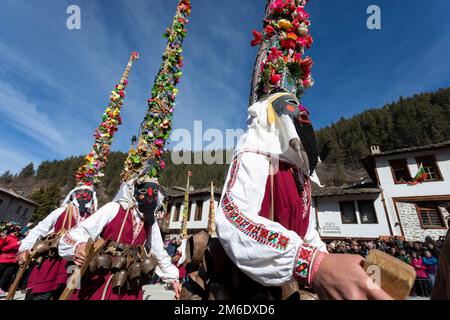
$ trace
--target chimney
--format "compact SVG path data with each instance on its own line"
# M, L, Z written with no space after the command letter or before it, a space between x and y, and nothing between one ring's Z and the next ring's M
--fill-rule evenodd
M381 152L380 145L374 145L376 144L370 146L371 154L373 155L377 155L381 154Z

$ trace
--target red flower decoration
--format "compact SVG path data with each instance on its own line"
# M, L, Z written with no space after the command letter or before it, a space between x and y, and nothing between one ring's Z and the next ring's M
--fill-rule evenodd
M311 253L313 253L309 250L302 250L301 253L301 258L304 260L309 260L310 256L311 258Z
M304 21L308 19L311 16L305 11L304 7L301 6L297 8L296 11L297 16L300 21Z
M278 239L278 244L284 247L285 246L288 244L289 240L288 238L284 236L280 236L279 241Z
M284 4L282 0L276 0L271 4L270 8L273 12L277 14L281 14L283 12L284 8Z
M277 60L283 56L282 52L276 47L273 47L271 50L270 54L268 56L268 60L269 62L273 62Z
M270 79L270 83L273 85L277 85L281 80L281 75L279 74L274 73L274 75L273 73Z
M265 29L265 33L270 36L271 36L275 33L275 29L270 25L267 25Z
M295 50L296 48L296 41L291 39L283 39L285 40L281 40L280 43L283 49L289 50L290 49Z
M269 231L267 229L263 229L262 231L261 229L260 235L261 237L266 238L269 236Z
M256 31L257 30L253 30L254 39L251 42L251 46L253 47L258 45L262 43L263 38L261 33Z

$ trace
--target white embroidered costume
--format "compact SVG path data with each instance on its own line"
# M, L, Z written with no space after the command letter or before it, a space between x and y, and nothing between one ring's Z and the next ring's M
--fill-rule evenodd
M256 103L250 107L249 114L248 131L241 138L237 145L232 164L227 177L221 201L216 216L217 234L226 252L232 261L247 275L255 281L265 286L282 286L297 280L304 280L307 284L312 262L318 251L326 252L326 248L311 220L304 238L297 233L284 227L279 223L260 216L260 211L265 194L271 168L277 173L278 163L282 162L287 163L297 168L309 177L308 166L303 157L289 145L293 139L300 139L291 119L285 115L270 119L270 113L274 111L269 109L269 100L264 100ZM310 180L306 177L305 187L310 187Z
M78 208L79 206L76 197L74 197L75 193L80 190L90 190L93 194L92 209L89 204L87 207L89 208L89 212L95 212L97 208L97 201L96 194L93 188L88 186L82 186L76 188L69 192L67 196L64 200L61 207L57 209L52 212L32 229L31 229L26 237L22 241L18 252L22 252L27 250L31 250L37 240L50 234L54 232L54 228L59 218L67 209L69 204L72 204L74 208L73 217L77 224L85 219L78 213Z
M134 225L133 233L136 238L143 226L144 218L142 214L137 210L137 206L133 196L134 188L126 184L122 184L119 192L113 201L100 208L97 213L81 223L75 228L70 231L60 242L59 247L59 254L64 258L70 260L74 256L77 246L91 239L95 240L99 238L105 227L114 220L121 207L125 210L129 209L133 217ZM150 249L151 254L155 257L158 263L156 270L156 274L164 281L168 283L178 280L179 274L177 267L172 264L171 259L164 248L158 223L155 221L151 228L146 241L145 246ZM158 200L159 208L162 204L163 196L159 193Z

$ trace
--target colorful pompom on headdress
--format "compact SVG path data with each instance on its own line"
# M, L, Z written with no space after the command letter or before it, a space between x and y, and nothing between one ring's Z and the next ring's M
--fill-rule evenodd
M260 49L257 58L252 82L252 86L250 100L250 105L273 93L281 91L287 91L296 94L299 100L305 89L310 88L314 83L311 74L311 69L314 61L309 57L303 57L305 49L309 49L313 43L313 39L309 33L310 22L309 15L305 10L305 6L309 0L269 0L266 9L266 16L264 20L264 27L262 32L253 31L254 39L251 44L254 46L260 45Z
M111 93L110 98L110 102L103 115L101 123L94 134L95 142L91 152L85 157L85 161L76 173L76 182L77 186L94 186L100 182L100 180L104 175L104 171L107 163L107 159L110 152L110 148L115 134L118 130L118 127L122 122L120 114L124 101L126 92L125 91L128 85L128 78L133 62L139 58L138 52L133 52L121 79L119 83Z
M182 75L183 60L182 53L183 51L182 44L187 34L185 26L188 22L188 18L191 12L191 4L190 0L180 0L178 4L177 10L171 27L166 30L165 37L169 40L163 56L163 60L159 71L155 79L154 85L151 91L151 97L148 101L148 110L141 127L138 141L134 141L134 145L131 149L126 160L122 174L123 181L126 182L133 180L145 175L154 178L158 178L160 171L166 166L161 156L165 150L166 142L170 135L172 127L175 100L178 92L176 87L179 82Z

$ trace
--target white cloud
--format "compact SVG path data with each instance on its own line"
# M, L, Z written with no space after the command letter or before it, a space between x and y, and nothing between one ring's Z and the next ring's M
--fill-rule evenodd
M62 155L70 150L70 146L61 133L65 128L58 127L57 124L53 123L45 113L39 111L36 105L31 102L24 94L4 81L0 81L0 110L4 122L6 119L8 124L20 131L32 139L46 146L50 149Z

